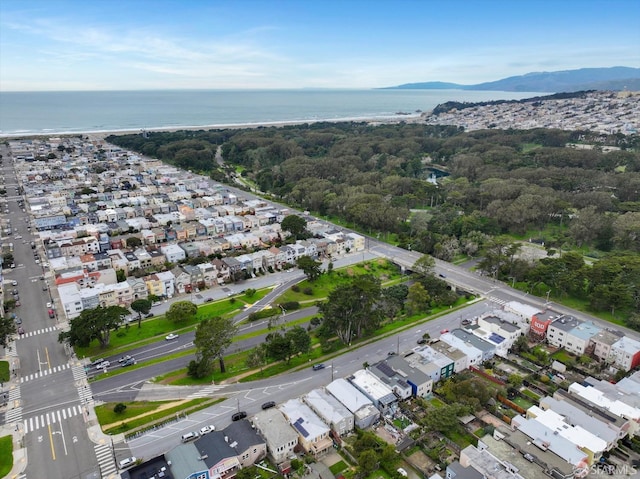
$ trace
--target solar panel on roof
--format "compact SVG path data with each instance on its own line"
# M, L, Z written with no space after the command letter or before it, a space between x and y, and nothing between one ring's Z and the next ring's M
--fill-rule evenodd
M404 388L408 388L409 387L408 383L407 383L403 380L398 380L397 382L400 386Z
M390 377L394 376L395 374L394 370L386 363L382 362L377 364L377 369L381 371L384 374Z
M302 424L297 421L294 424L294 426L305 438L309 436L309 434L307 430L302 426Z

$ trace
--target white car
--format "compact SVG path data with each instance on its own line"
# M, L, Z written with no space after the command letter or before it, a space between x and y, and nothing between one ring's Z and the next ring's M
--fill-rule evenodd
M178 335L174 333L169 333L171 334L167 335L165 339L168 341L176 339L179 337Z
M107 369L109 366L110 368L110 361L106 360L96 365L96 369Z
M202 427L199 432L201 436L209 433L215 431L215 426L211 425L209 425Z
M123 470L128 468L131 467L136 464L138 458L134 457L129 457L119 461L119 469Z
M47 308L50 309L52 308L52 304L51 302L47 302L46 305Z
M405 477L409 476L408 475L405 469L401 467L397 469L397 471L401 476Z

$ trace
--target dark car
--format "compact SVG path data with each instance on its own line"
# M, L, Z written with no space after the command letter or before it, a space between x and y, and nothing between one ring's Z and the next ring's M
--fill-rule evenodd
M136 363L135 358L131 357L132 358L127 359L121 363L121 366L124 367L128 366L133 365Z
M439 277L444 278L446 278L446 275L442 273L439 273Z
M420 338L417 340L417 344L425 344L427 342L426 338Z
M273 401L269 401L262 404L261 407L264 410L269 409L275 407L276 403Z
M320 370L325 368L325 365L321 363L320 363L312 365L312 369L315 371Z
M241 411L233 414L231 418L233 422L234 421L238 421L247 417L247 413L245 411Z

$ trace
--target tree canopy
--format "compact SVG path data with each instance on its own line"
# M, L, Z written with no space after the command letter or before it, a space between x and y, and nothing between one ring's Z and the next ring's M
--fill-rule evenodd
M76 346L87 347L96 338L103 349L109 345L111 331L118 328L122 323L123 319L129 312L127 309L119 306L111 306L105 307L99 306L95 308L83 310L78 317L71 319L69 323L70 329L60 333L58 338L59 342L67 342L72 346Z
M189 301L178 301L171 304L171 305L165 314L166 318L170 321L178 323L181 322L185 322L188 320L193 318L197 313L197 306L193 303Z
M225 373L224 357L224 353L232 343L234 337L237 332L237 328L231 318L214 317L214 318L205 319L200 323L196 329L194 343L198 360L209 366L212 360L218 359L221 373Z

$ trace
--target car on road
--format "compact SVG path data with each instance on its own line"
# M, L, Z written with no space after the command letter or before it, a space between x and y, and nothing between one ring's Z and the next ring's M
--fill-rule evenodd
M202 427L199 432L199 433L201 436L209 433L215 431L215 426L211 425L207 425L207 426Z
M444 334L449 332L449 329L444 329L439 332L442 334Z
M397 353L394 351L390 351L386 354L389 356L395 356Z
M149 313L145 315L145 318L150 318L154 317L154 313Z
M136 464L137 460L137 458L132 456L124 459L120 460L118 464L120 470L124 470L129 468Z
M174 333L171 333L164 338L168 341L176 339L180 336L179 335Z
M20 307L21 306L21 302L18 300L15 301L15 306L18 307Z
M136 362L135 358L132 357L122 362L120 366L125 367L136 364Z
M240 411L235 413L231 416L232 421L238 421L247 417L247 413L244 411Z
M261 407L264 410L269 409L275 407L276 404L275 401L269 401L262 404Z
M119 363L123 363L131 359L133 359L132 356L128 355L124 355L126 356L122 356L118 361Z
M446 278L446 275L443 273L439 273L439 277L444 278Z
M463 319L461 323L463 325L467 325L471 324L471 320L469 319Z
M96 369L107 369L111 365L110 361L106 360L104 360L104 361L96 365Z
M13 279L12 284L13 286L17 286L18 285L18 281L14 280Z
M46 308L52 308L53 306L51 302L47 302L46 304Z
M401 476L406 477L408 476L408 474L406 470L403 468L401 467L397 469L397 471Z
M53 309L48 309L48 314L49 318L53 319L55 317L55 313Z
M98 358L91 362L91 366L98 366L96 365L100 364L106 360L103 358Z
M325 365L321 363L320 363L312 365L312 369L315 371L320 370L325 368Z
M417 344L425 344L427 341L427 339L425 338L420 338L417 340Z
M14 322L18 325L22 324L22 319L19 317L15 317Z
M198 438L199 436L198 432L193 431L182 435L180 440L184 443L192 441Z

